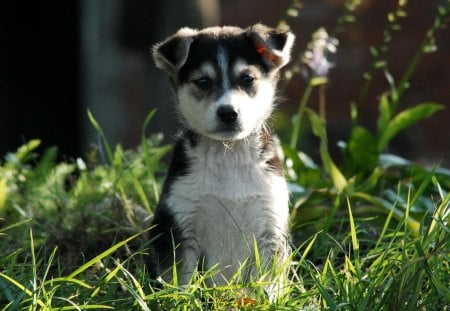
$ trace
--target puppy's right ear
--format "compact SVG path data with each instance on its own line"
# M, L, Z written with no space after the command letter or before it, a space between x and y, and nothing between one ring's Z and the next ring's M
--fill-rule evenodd
M193 40L193 36L196 34L196 30L188 28L182 28L174 35L170 37L161 43L156 44L153 48L153 58L155 63L157 67L167 72L170 76L175 76L179 70L185 63L188 57L190 47Z

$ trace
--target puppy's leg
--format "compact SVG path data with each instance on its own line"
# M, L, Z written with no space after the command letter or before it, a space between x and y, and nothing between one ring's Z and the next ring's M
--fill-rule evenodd
M182 252L180 257L181 261L179 265L180 269L178 274L179 278L179 285L185 285L189 284L195 270L197 269L200 258L200 253L195 243L184 242Z
M265 290L271 302L275 302L278 298L284 294L284 287L287 281L288 267L287 259L289 255L290 251L286 240L280 237L278 243L272 242L261 243L259 249L261 265L263 274L268 274L268 279L269 283L265 286Z

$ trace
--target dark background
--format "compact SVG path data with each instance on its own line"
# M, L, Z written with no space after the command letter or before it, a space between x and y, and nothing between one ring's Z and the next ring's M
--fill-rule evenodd
M163 131L169 142L177 127L173 111L173 100L166 77L153 66L149 51L151 46L183 26L198 27L220 24L231 24L245 27L258 21L275 27L284 14L291 0L270 1L266 0L241 1L233 0L167 0L163 1L125 0L9 1L0 0L0 156L33 138L40 138L43 142L42 149L55 145L59 147L61 157L69 159L84 155L92 143L97 143L96 133L88 120L86 112L89 108L103 128L111 144L122 143L127 149L136 147L140 139L141 128L146 115L152 108L157 107L158 111L148 131L155 132ZM382 38L388 12L394 9L397 1L365 0L358 10L356 23L347 26L344 33L337 35L340 42L335 68L330 72L330 82L327 88L327 116L331 147L339 140L346 140L349 128L350 102L355 100L363 81L362 74L369 67L371 59L368 47L379 43ZM391 144L390 150L408 158L430 165L440 162L444 165L450 165L450 110L445 109L426 121L409 129ZM448 30L439 33L437 39L438 51L423 58L416 71L400 107L404 108L416 105L424 101L435 101L447 106L450 98L450 36ZM409 17L402 21L402 29L391 42L388 62L390 71L396 80L400 78L427 30L432 24L438 4L445 2L434 0L425 2L411 1L408 7ZM343 0L304 1L298 17L287 20L297 37L294 57L304 50L314 31L324 25L331 33L343 9ZM383 75L379 74L360 113L365 124L371 128L375 126L378 96L389 88ZM277 123L286 123L295 110L306 83L299 77L292 82L280 107L281 115ZM316 151L313 145L303 144L306 151L314 155ZM313 96L309 106L316 108L317 98Z
M80 150L80 117L79 113L80 97L80 84L79 3L75 1L66 1L63 6L48 2L1 1L0 14L0 154L14 150L25 141L34 138L42 139L45 145L58 145L63 153L75 156Z

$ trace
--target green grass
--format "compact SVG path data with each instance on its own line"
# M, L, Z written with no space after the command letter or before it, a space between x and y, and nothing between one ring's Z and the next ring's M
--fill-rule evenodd
M256 281L250 285L253 303L249 309L268 310L294 310L302 308L357 310L415 310L423 308L429 310L445 310L450 302L449 283L449 239L448 226L442 223L442 217L449 214L448 196L433 214L423 220L429 224L421 226L421 235L411 238L401 221L395 228L387 229L375 239L370 241L367 233L350 217L350 232L333 236L319 232L299 247L300 260L290 262L292 271L286 286L286 296L279 299L276 304L271 304L263 290L264 280ZM23 239L21 248L4 254L1 261L2 269L0 273L3 310L26 309L92 309L111 308L120 310L133 309L183 309L224 309L236 306L240 303L244 286L237 284L214 288L207 288L202 277L194 280L190 286L181 289L168 283L158 292L149 285L138 249L121 262L115 252L136 236L120 242L93 257L73 271L64 270L57 264L58 248L45 255L45 247L36 248L29 224L21 224L23 231L29 231L28 239ZM317 256L312 255L313 248ZM388 219L385 228L389 227ZM8 235L9 230L3 230Z
M373 77L382 71L388 76L389 64L384 60L391 38L397 35L408 3L400 0L396 9L390 12L384 40L372 48L373 64L366 73L364 85L352 107L352 131L347 140L341 143L342 161L336 163L329 153L324 110L326 102L319 103L322 110L317 113L307 107L310 93L323 91L328 78L311 76L307 83L310 89L302 98L286 139L282 139L282 152L292 196L290 210L293 253L285 265L290 267L283 294L271 301L265 291L270 279L283 277L281 271L263 269L256 258L257 277L244 285L239 270L227 286L208 287L208 278L220 272L217 268L195 275L188 286L178 286L176 277L172 284L158 284L149 279L145 264L148 245L149 217L158 201L161 185L167 167L162 159L171 150L170 146L162 145L160 136L145 137L144 132L156 111L149 112L142 129L142 142L136 150L124 150L120 145L110 146L91 112L87 115L99 134L102 144L81 159L65 162L57 162L57 148L51 148L42 154L35 153L41 141L33 139L14 152L6 154L0 164L0 310L232 310L450 310L450 170L438 166L427 168L386 152L390 141L400 132L442 109L441 105L429 101L403 110L399 104L416 65L425 54L434 50L435 34L442 30L450 10L450 2L439 9L433 24L400 80L379 97L379 112L377 128L373 133L358 122L358 108L364 103ZM304 153L296 149L296 141L301 138L306 128L319 138L320 163L315 163ZM335 35L345 30L345 25L355 20L359 1L347 1L342 16L337 20ZM298 1L293 1L293 5L287 10L286 19L296 18L299 8ZM299 71L300 58L287 71L285 83ZM280 25L285 28L289 21L285 19Z

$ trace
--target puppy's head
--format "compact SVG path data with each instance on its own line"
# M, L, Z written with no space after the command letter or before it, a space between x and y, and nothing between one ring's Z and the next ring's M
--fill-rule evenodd
M288 32L282 32L258 24L246 29L235 27L215 27L198 30L184 28L153 48L153 56L157 66L168 73L176 89L180 113L187 126L199 134L218 140L227 141L238 140L246 137L261 125L271 113L274 99L275 87L278 77L278 70L289 61L294 35Z

